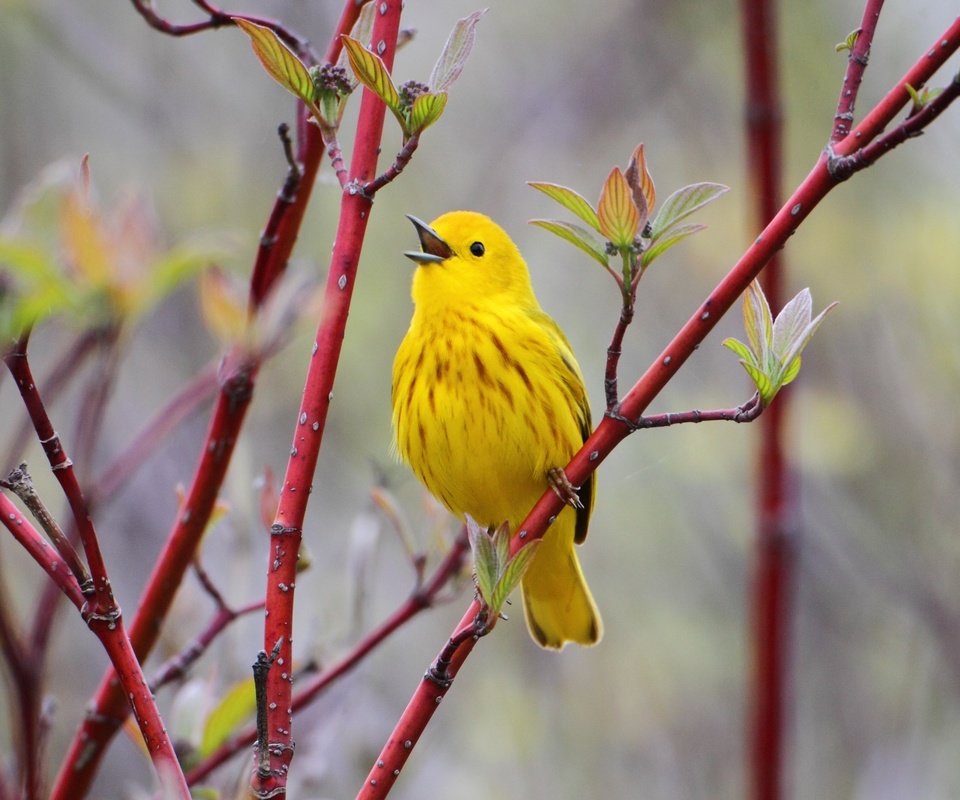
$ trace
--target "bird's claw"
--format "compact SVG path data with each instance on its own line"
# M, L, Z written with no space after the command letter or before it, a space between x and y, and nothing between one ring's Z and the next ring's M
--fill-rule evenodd
M579 487L574 486L569 480L562 468L551 468L547 474L549 484L551 488L564 504L579 509L583 508L583 504L579 496Z

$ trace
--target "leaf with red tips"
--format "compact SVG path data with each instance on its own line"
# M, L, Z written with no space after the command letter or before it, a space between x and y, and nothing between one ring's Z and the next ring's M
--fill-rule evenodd
M624 175L618 167L613 167L603 186L597 208L600 231L616 248L623 250L631 246L638 232L640 220L640 213L634 201L630 187Z

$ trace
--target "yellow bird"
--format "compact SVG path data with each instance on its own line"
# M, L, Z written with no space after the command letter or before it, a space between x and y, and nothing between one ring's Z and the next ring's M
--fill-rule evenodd
M467 513L483 526L498 526L506 520L514 531L549 485L568 503L546 534L522 582L525 616L531 636L543 647L561 649L567 641L589 646L599 641L603 627L573 546L584 541L595 494L592 478L576 491L561 472L591 431L590 411L581 372L564 333L538 305L525 261L505 231L484 214L458 210L441 216L428 225L411 216L423 250L404 254L417 263L412 290L414 309L411 325L395 357L392 379L392 416L396 450L432 494L460 519Z

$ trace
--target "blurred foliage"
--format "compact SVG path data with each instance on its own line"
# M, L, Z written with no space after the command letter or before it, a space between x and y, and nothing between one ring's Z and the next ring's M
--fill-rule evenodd
M413 588L409 557L397 537L379 536L364 568L365 592L349 589L350 528L382 473L431 562L437 558L432 511L416 482L389 454L389 379L391 359L410 317L407 212L427 219L455 207L481 210L503 223L528 260L541 302L567 331L599 410L606 347L620 307L601 273L568 245L524 223L552 210L525 182L546 177L566 186L599 187L619 154L644 141L662 187L709 181L732 186L731 194L701 214L710 229L670 253L643 285L619 370L624 388L642 371L757 233L749 219L738 5L656 1L564 2L494 3L477 29L476 46L443 114L400 179L377 197L305 531L314 567L298 581L297 656L328 663L356 636L353 603L361 596L367 625L384 618ZM788 784L796 798L960 796L960 540L960 420L955 409L960 380L960 228L956 223L960 121L952 109L925 133L841 187L802 225L785 250L793 287L841 304L805 354L802 379L788 387L801 542ZM528 642L516 605L472 656L397 786L397 797L579 797L738 798L745 796L744 700L750 669L747 586L751 563L754 431L745 426L705 425L635 434L601 467L593 531L580 554L606 622L605 640L594 650L541 653ZM126 193L148 198L163 231L158 252L212 231L233 233L241 244L221 259L229 273L246 275L286 165L275 127L294 118L292 103L263 73L242 33L225 29L182 41L162 37L122 5L0 0L0 208L4 214L48 163L89 155L103 208L121 207ZM299 719L292 791L299 797L349 797L469 597L418 618ZM283 469L312 342L312 322L264 367L227 485L231 513L205 541L205 562L232 604L255 599L268 556L254 482L265 466ZM80 477L92 479L182 383L224 347L206 332L193 286L179 288L141 317L121 367L105 434ZM786 186L803 178L828 138L845 61L833 48L860 20L859 2L782 4ZM123 607L132 608L177 506L174 486L189 479L205 424L202 415L178 429L98 515L109 566ZM857 108L862 115L907 68L956 13L946 0L886 6ZM93 641L73 618L60 625L48 679L59 704L47 757L56 764L105 662ZM739 314L729 315L650 411L729 406L751 389L719 342L740 332ZM418 34L397 56L397 75L427 75L456 20L477 9L467 0L439 4L410 1L403 22ZM262 638L260 620L246 619L230 629L194 673L220 694L245 677ZM323 278L340 189L325 169L294 256L294 267ZM246 9L283 19L322 47L340 5L263 0ZM164 632L158 660L188 643L212 608L190 580ZM121 738L112 749L95 795L117 798L150 773L130 742ZM5 538L0 540L2 575L18 613L29 609L40 575ZM75 334L63 314L39 327L30 346L42 379ZM13 387L4 380L0 444L9 443L21 421ZM69 446L80 409L69 391L50 408ZM178 21L194 18L190 3L169 0L161 8ZM402 132L387 128L381 166L402 146ZM340 129L347 159L356 103L350 102ZM2 728L0 752L9 752L9 730ZM177 689L159 696L168 709Z

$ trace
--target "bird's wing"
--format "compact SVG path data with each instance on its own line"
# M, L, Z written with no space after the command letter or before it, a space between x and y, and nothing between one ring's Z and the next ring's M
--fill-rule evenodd
M592 431L591 415L588 398L581 371L566 336L554 320L541 310L536 313L537 320L550 335L562 364L561 377L569 391L575 407L573 408L581 434L581 443L586 441ZM595 487L594 474L592 473L577 490L583 507L577 509L575 535L575 543L582 543L586 538L589 521L595 501Z

